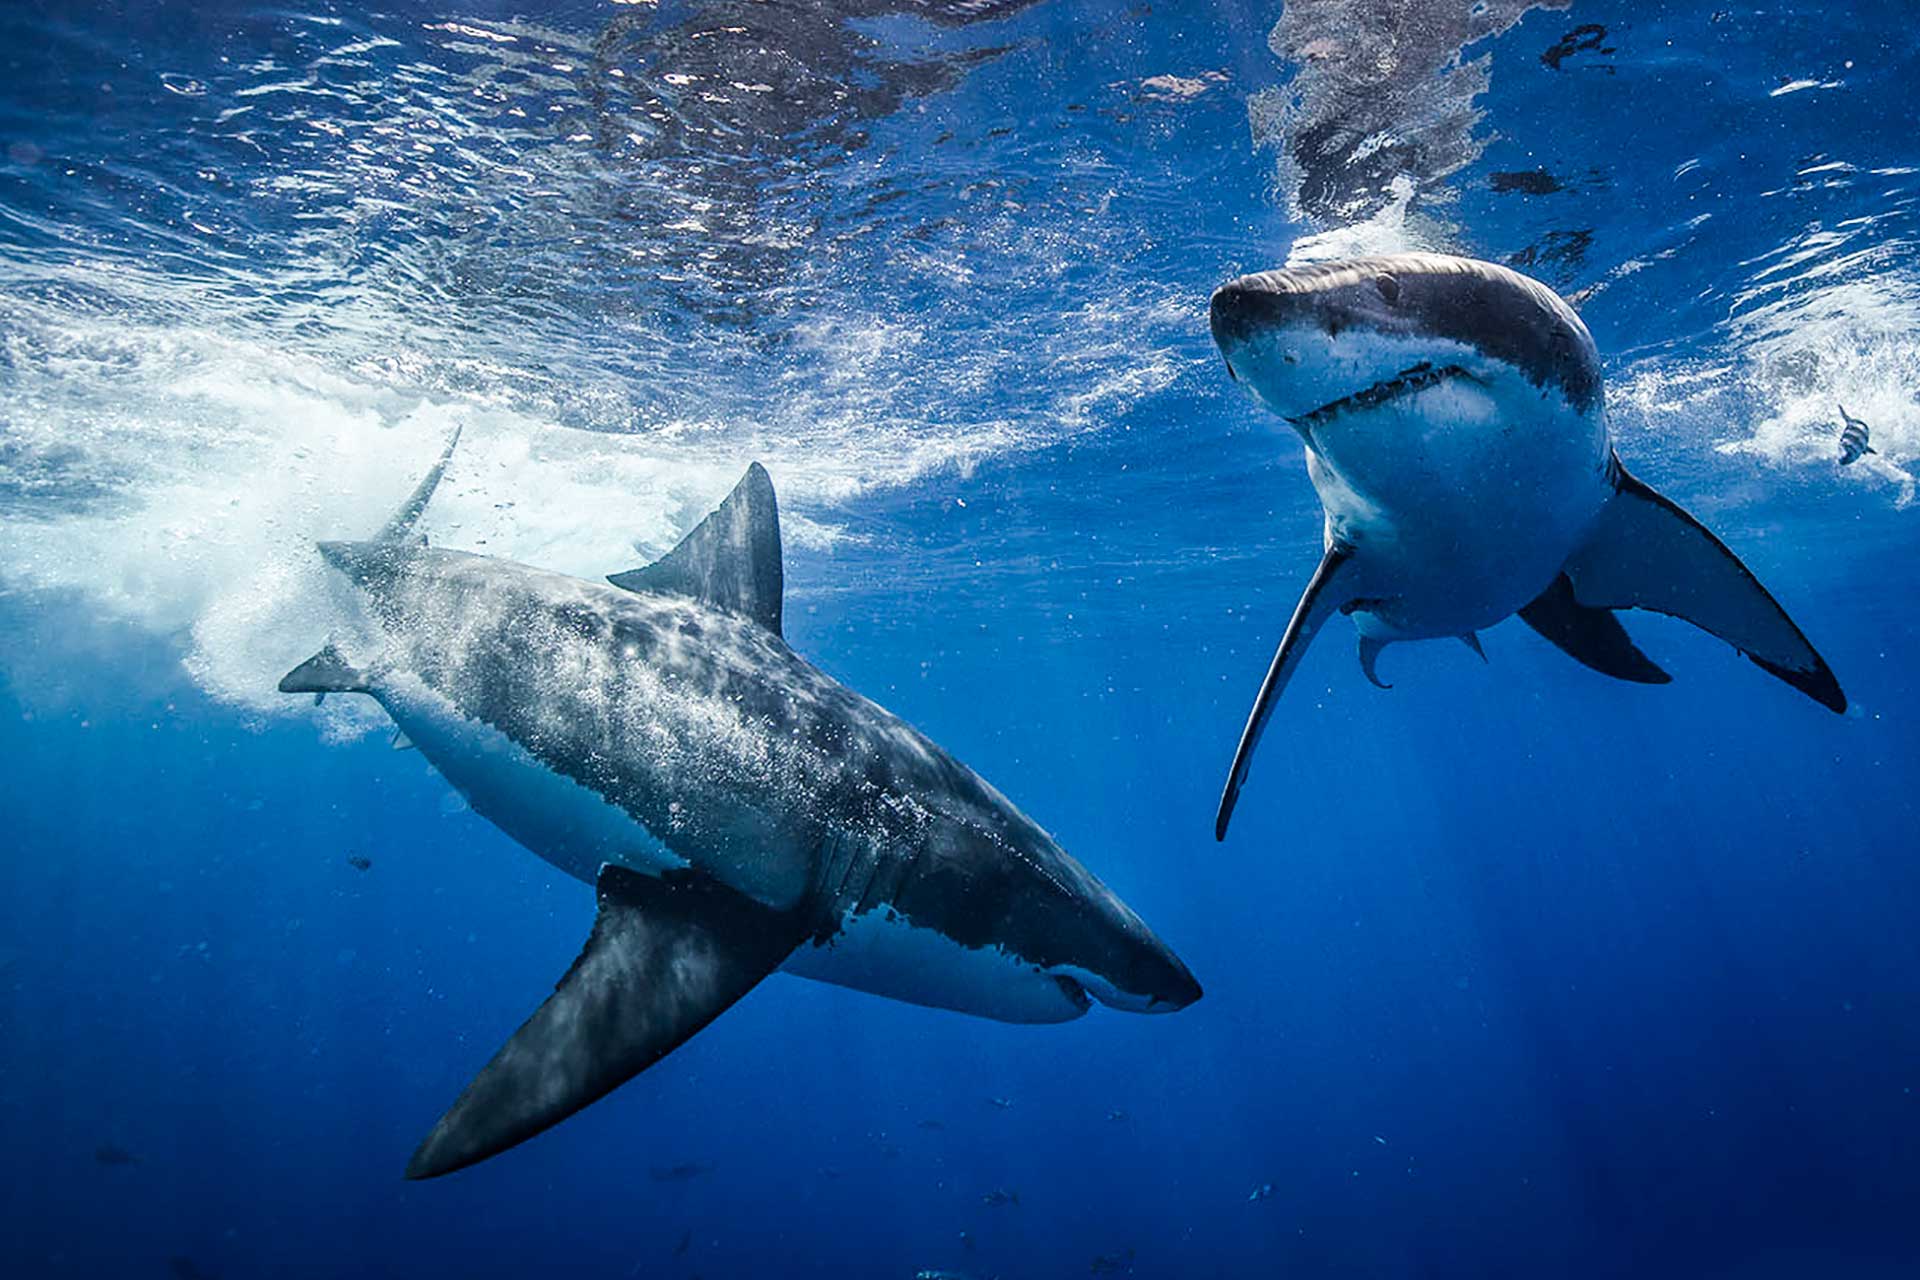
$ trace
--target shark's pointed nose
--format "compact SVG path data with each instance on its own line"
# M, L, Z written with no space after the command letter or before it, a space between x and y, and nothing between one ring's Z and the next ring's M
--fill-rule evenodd
M1165 942L1149 934L1136 954L1130 984L1142 1001L1134 1006L1143 1012L1177 1012L1202 998L1203 990L1190 970Z
M1285 325L1299 309L1295 294L1277 284L1274 272L1259 275L1243 276L1220 287L1212 295L1209 312L1210 329L1217 346L1228 356L1257 334Z
M1168 973L1156 997L1156 1006L1163 1006L1169 1012L1181 1010L1198 1001L1203 994L1203 989L1192 973L1176 955L1167 949L1165 956L1168 966Z

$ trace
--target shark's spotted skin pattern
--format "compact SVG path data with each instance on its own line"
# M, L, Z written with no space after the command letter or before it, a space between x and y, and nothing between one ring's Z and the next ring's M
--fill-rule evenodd
M1516 614L1562 650L1596 671L1639 683L1663 683L1667 675L1637 648L1611 611L1637 607L1681 617L1728 641L1765 669L1836 712L1847 704L1831 671L1788 616L1731 552L1685 512L1630 475L1617 458L1607 424L1601 366L1592 337L1571 307L1541 283L1494 264L1430 253L1355 259L1244 276L1217 289L1210 306L1211 331L1232 375L1297 430L1306 446L1308 472L1325 508L1324 558L1286 631L1242 735L1216 817L1216 835L1223 839L1255 748L1299 651L1335 612L1353 617L1366 678L1386 688L1374 669L1381 648L1395 641L1459 637L1478 648L1475 632Z
M1192 976L1131 910L998 792L917 730L804 661L780 635L780 543L771 481L757 465L716 512L660 563L600 583L419 543L410 532L432 489L417 492L379 541L321 544L322 555L353 582L366 605L364 634L335 643L283 680L283 691L367 692L480 815L562 870L600 886L601 918L579 963L422 1145L409 1176L434 1176L487 1157L557 1121L664 1055L776 967L905 1000L1021 1023L1061 1021L1082 1015L1092 999L1128 1010L1171 1011L1200 996Z

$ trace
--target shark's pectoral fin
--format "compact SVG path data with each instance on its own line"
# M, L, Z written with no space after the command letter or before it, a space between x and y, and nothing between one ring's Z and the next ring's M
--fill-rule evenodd
M1686 620L1735 646L1755 663L1837 713L1846 710L1846 698L1831 670L1782 608L1732 552L1684 510L1616 466L1616 492L1603 511L1587 542L1564 567L1577 603L1599 609L1644 608Z
M686 1041L781 964L805 934L800 913L775 911L700 874L676 872L658 879L611 865L602 868L597 883L598 915L584 950L547 1000L482 1070L419 1146L405 1172L412 1180L439 1176L476 1163L526 1140L610 1092Z
M1295 609L1267 672L1241 736L1216 816L1216 840L1223 840L1235 806L1247 776L1251 758L1269 718L1275 702L1310 641L1327 619L1355 594L1343 588L1341 581L1350 571L1354 548L1341 542L1329 546Z
M783 606L783 559L776 498L768 472L756 461L724 501L665 556L648 566L608 576L609 583L628 591L679 594L752 619L777 634L781 633Z
M1575 598L1573 586L1565 573L1560 574L1544 593L1519 611L1519 617L1544 638L1589 669L1623 680L1648 684L1670 683L1671 676L1640 651L1611 609L1584 606Z

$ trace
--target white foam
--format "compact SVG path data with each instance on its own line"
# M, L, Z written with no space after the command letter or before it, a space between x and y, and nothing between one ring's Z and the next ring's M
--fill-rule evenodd
M343 617L342 585L313 550L316 539L367 537L393 513L458 424L463 441L421 527L436 544L501 556L591 578L638 565L674 544L758 458L775 474L789 546L825 548L839 536L837 507L865 492L1104 426L1132 401L1168 385L1183 366L1168 348L1140 341L1146 328L1175 332L1187 319L1160 298L1115 299L1023 344L957 354L941 346L938 331L897 319L820 319L801 332L805 366L781 384L738 399L760 415L715 406L713 418L652 422L635 435L567 429L497 393L423 390L417 360L398 343L390 356L342 367L207 327L171 327L0 297L0 332L11 366L0 500L13 500L0 529L0 589L73 593L101 612L181 642L186 670L215 698L262 713L302 711L306 703L275 692L278 677L311 653ZM375 722L348 710L359 700L330 699L328 716L336 732ZM460 368L465 385L502 388L514 380L472 364ZM1035 387L1035 397L1008 410L1007 383ZM1059 360L1071 360L1084 376L1058 380Z
M1439 250L1443 238L1436 227L1410 220L1410 207L1417 192L1413 179L1399 174L1389 184L1391 197L1385 206L1366 219L1300 237L1290 246L1287 267L1356 257Z
M1920 278L1883 268L1880 260L1899 245L1852 243L1850 234L1815 227L1755 262L1748 287L1737 296L1724 356L1702 361L1647 360L1612 382L1607 396L1617 418L1661 432L1694 429L1699 422L1731 422L1734 431L1715 445L1722 453L1757 458L1779 469L1837 475L1841 482L1889 493L1895 506L1907 507L1915 501L1915 479L1907 468L1920 454L1920 409L1911 392L1920 382ZM1869 423L1874 452L1839 470L1840 406Z

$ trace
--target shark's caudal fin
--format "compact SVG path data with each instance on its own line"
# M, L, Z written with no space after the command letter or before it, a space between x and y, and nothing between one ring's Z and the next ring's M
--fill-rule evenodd
M1616 465L1616 490L1587 541L1569 560L1564 571L1575 604L1590 610L1642 608L1683 619L1732 644L1756 664L1835 712L1845 711L1847 699L1829 667L1782 608L1733 553L1685 511ZM1608 670L1590 657L1600 651L1588 646L1585 657L1557 639L1532 616L1528 622L1587 664Z
M775 491L764 467L755 462L725 500L669 553L649 566L609 576L608 582L627 591L680 594L751 619L777 634L781 634L783 599L783 562Z
M442 479L460 438L461 429L456 427L434 466L429 470L403 504L371 540L383 543L399 543L409 538Z
M277 687L281 693L313 693L318 696L338 692L366 692L369 686L365 675L345 660L333 643L329 642L317 653L282 677Z
M343 659L330 640L319 652L284 676L277 687L283 693L314 692L316 706L331 692L368 692L366 678ZM438 459L395 513L370 540L377 543L398 545L412 540L424 545L425 537L415 538L413 532L445 473L462 431L456 427Z
M432 1178L477 1163L543 1131L618 1087L695 1034L781 964L806 934L801 914L774 911L704 876L677 872L658 879L608 864L598 878L598 915L584 950L547 1000L492 1059L422 1142L405 1171L408 1179Z
M1350 600L1352 593L1338 585L1344 569L1351 563L1352 548L1338 542L1328 548L1294 611L1267 672L1241 736L1217 812L1216 839L1222 841L1249 770L1251 759L1278 697L1314 635L1331 615Z

